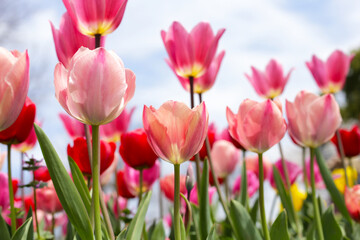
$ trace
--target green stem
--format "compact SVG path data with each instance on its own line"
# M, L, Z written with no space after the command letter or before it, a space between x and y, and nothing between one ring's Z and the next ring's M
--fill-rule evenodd
M319 240L324 240L323 230L321 221L318 203L316 196L315 180L314 169L314 148L310 148L310 165L311 183L312 193L312 197L314 208L314 214L316 225Z
M258 154L259 164L259 185L260 183L259 190L259 200L261 217L261 221L263 232L265 239L266 240L270 240L270 236L267 225L265 212L264 199L264 183L263 185L264 180L263 161L262 157L262 153L260 153Z
M303 172L305 187L306 193L308 193L308 177L306 167L305 157L306 155L306 148L304 147L302 147L302 162Z
M163 219L163 201L162 194L160 186L160 183L159 185L159 205L160 219ZM159 167L159 179L161 179L161 162L163 161L159 161L160 166Z
M51 215L52 219L51 232L54 237L55 223L55 217L53 212Z
M114 233L111 223L107 208L104 198L104 195L100 188L100 201L101 211L103 214L105 224L108 234L109 235L111 240L115 240Z
M35 221L37 234L37 238L40 239L41 239L39 226L37 214L37 201L36 192L36 188L37 187L33 186L33 191L34 205L34 209ZM35 175L33 170L33 181L35 181Z
M92 129L92 158L93 162L92 167L93 192L93 196L92 196L94 204L93 206L94 212L95 232L95 236L96 240L101 240L102 238L101 226L100 205L100 151L99 130L99 126L93 124Z
M230 201L229 190L228 178L225 178L224 181L225 193L226 201L229 202Z
M175 240L179 240L181 239L180 224L180 164L174 164L174 172L175 178L174 185L175 183L174 190L174 224L175 236Z
M339 150L340 154L340 157L343 170L344 168L344 172L345 178L346 186L349 187L349 181L346 169L345 158L344 150L340 133L338 129L336 130L336 134L338 145Z
M143 169L139 169L139 196L138 207L140 204L142 199L143 191ZM148 238L146 230L146 224L145 221L142 229L142 233L144 240L147 240Z
M12 182L11 165L11 144L8 144L7 147L7 151L8 169L8 186L9 190L10 206L10 210L11 226L11 230L13 236L15 232L17 227L16 224L16 214L14 204L14 195Z
M21 156L20 154L21 160L21 174L20 185L24 185L24 169L23 171L24 163L24 152L21 152ZM25 204L25 190L22 186L21 191L21 199L24 213L25 211L26 213ZM26 217L25 213L23 217L23 222L25 222L26 218Z

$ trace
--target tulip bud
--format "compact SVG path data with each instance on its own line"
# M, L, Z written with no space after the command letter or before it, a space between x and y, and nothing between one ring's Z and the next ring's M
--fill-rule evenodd
M186 177L186 182L185 180L187 192L191 192L191 191L194 186L194 181L195 183L193 168L191 162L188 167Z

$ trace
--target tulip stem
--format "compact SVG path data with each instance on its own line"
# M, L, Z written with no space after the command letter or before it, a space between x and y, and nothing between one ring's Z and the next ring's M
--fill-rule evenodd
M95 36L95 49L100 47L101 45L101 34L95 34L94 38Z
M138 207L140 204L142 199L143 191L143 169L141 169L143 168L139 169L139 196ZM142 229L142 231L143 239L145 240L149 239L148 238L146 230L146 224L145 221Z
M8 169L8 184L10 203L10 209L11 227L11 232L13 236L16 230L16 216L14 204L14 195L12 182L11 165L11 144L8 144L7 147L7 151Z
M314 208L314 214L316 225L319 240L324 240L323 230L321 221L318 203L316 196L315 180L314 169L314 148L310 148L310 167L311 181L312 197Z
M270 240L270 235L268 230L265 212L264 197L264 183L263 185L264 179L263 160L262 152L258 154L259 164L259 199L261 218L261 223L262 225L263 233L265 240Z
M94 204L94 212L95 232L95 236L96 240L101 240L102 238L101 226L100 205L100 165L99 161L100 155L99 147L100 143L99 138L99 126L97 125L93 125L92 128L92 162L93 160L92 169L93 191L93 196L92 196Z
M175 236L175 240L179 240L181 239L180 224L180 164L174 164L174 174L175 180L174 185L175 183L174 190L174 224Z
M344 170L345 180L346 186L349 187L349 181L346 169L345 158L344 150L340 133L338 129L336 131L336 136L338 144L338 146L340 154L341 163Z
M229 192L229 186L228 179L227 176L224 180L225 193L226 201L228 202L230 201Z
M305 187L306 193L308 193L308 177L306 167L305 157L306 155L306 148L304 147L302 147L302 162L303 172Z
M36 186L33 186L33 190L34 206L34 210L35 220L37 235L37 239L41 239L40 233L38 220L37 213L37 203L36 190ZM33 170L33 180L35 183L35 174Z
M21 186L24 185L24 172L23 168L24 164L24 152L21 152L20 156L21 158L21 173L20 184ZM21 199L24 212L26 212L25 205L25 194L23 186L21 189ZM26 218L25 214L24 213L23 220L25 223Z
M159 186L159 207L160 215L160 219L163 219L163 201L162 194L160 186L160 183ZM161 179L161 162L163 161L159 161L159 179Z
M51 228L51 232L54 237L55 223L55 217L53 212L51 215L52 219Z

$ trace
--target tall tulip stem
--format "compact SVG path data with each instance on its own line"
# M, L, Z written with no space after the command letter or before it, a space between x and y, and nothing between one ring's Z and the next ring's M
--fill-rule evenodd
M24 172L23 168L24 164L24 152L21 152L20 156L21 158L21 174L20 185L24 185ZM24 212L26 211L25 208L25 193L24 188L21 188L21 199ZM24 213L23 220L24 222L26 219L26 217Z
M37 214L37 201L36 192L36 188L37 187L33 186L33 191L34 207L35 222L37 234L37 239L42 239L40 235L39 224ZM33 181L35 181L35 174L33 170Z
M344 150L340 133L338 129L336 131L336 136L338 144L338 146L340 154L341 163L344 170L345 180L346 186L349 187L349 181L346 169L345 158Z
M174 190L174 224L175 236L175 240L179 240L181 239L180 224L180 164L174 164L174 172L175 178L174 185L175 183Z
M100 160L99 162L100 156L100 151L99 130L99 126L93 124L92 129L92 162L93 160L92 167L93 191L93 196L92 196L94 204L93 206L94 212L95 232L95 236L96 240L100 240L102 239L101 234L102 236L101 227L100 205Z
M302 162L303 172L305 187L306 193L308 193L308 177L307 173L305 160L306 152L306 148L304 147L302 147Z
M319 209L318 202L316 196L315 180L314 169L314 150L316 149L310 148L310 165L311 183L312 193L312 197L314 208L314 214L316 225L319 240L324 240L324 238L322 226Z
M14 195L12 182L11 165L11 144L8 144L7 147L7 151L8 169L8 186L9 190L10 206L10 210L11 226L11 230L13 236L16 230L16 216L14 204Z
M260 183L259 190L259 202L260 206L261 222L264 236L265 240L270 240L270 235L268 230L265 212L264 197L264 183L263 185L264 179L263 160L262 152L258 154L259 164L259 185Z

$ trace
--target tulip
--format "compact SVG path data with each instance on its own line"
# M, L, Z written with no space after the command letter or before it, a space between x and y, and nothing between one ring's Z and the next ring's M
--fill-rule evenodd
M198 152L201 148L205 139L208 127L208 113L204 102L193 109L189 109L184 103L173 101L169 101L165 103L157 110L151 106L150 108L144 105L143 117L143 121L145 132L147 133L149 144L160 158L173 164L180 164L188 160Z
M259 188L259 182L258 178L254 172L252 171L247 170L246 172L247 176L247 191L249 195L250 198L256 193ZM235 180L234 185L232 191L232 192L234 195L238 195L240 193L241 187L241 176L240 176Z
M68 134L73 140L79 137L85 137L85 132L84 125L80 122L66 114L60 113L59 116Z
M339 129L339 131L341 138L341 143L342 141L345 156L350 158L356 156L360 154L360 131L357 125L354 125L352 129L350 130L343 129ZM338 143L337 138L335 135L331 140L337 148L338 153L340 156L340 151Z
M321 173L316 160L315 162L314 160L314 176L315 184L316 188L320 189L325 188L325 187ZM307 159L305 163L306 169L306 173L307 179L304 178L304 181L308 181L309 183L311 182L310 175L310 167L311 167L310 163L310 159Z
M131 70L125 69L121 60L115 53L107 51L103 48L98 48L94 50L90 50L82 46L73 57L68 68L65 68L61 62L57 64L55 70L55 90L57 99L67 113L76 119L83 123L96 126L108 123L117 118L125 107L129 100L133 97L135 89L135 75Z
M80 32L85 35L91 36L100 35L106 35L114 31L120 24L124 14L125 8L128 0L106 0L102 1L92 0L62 0L70 16Z
M101 126L100 129L100 135L104 138L109 141L115 142L119 142L122 134L126 132L129 126L132 115L135 109L134 107L129 111L125 108L123 111L116 119L109 123Z
M295 182L297 178L302 172L302 171L301 167L294 163L289 161L285 160L285 164L289 175L290 186L291 185ZM281 159L278 160L278 161L274 163L274 165L278 170L285 187L287 186L286 184L285 175ZM271 185L274 189L277 189L275 182L274 176L272 171L269 176L269 180Z
M198 206L199 205L197 185L196 184L192 190L191 189L190 196L190 202ZM212 200L213 196L216 191L216 188L214 187L209 187L208 190L209 199L209 203L210 205L212 204Z
M173 22L168 31L169 32L161 31L161 36L167 52L169 56L167 62L174 71L176 75L189 79L190 78L198 78L205 74L213 60L216 53L218 42L225 30L226 29L220 29L215 36L209 23L202 22L195 26L189 34L184 27L178 22ZM219 59L214 61L221 62L221 53L218 57ZM219 66L215 66L217 69ZM215 62L214 64L219 65Z
M129 189L128 183L125 178L125 175L124 170L120 170L122 171L118 171L117 176L117 191L119 195L120 196L127 199L133 198L136 196L132 194Z
M92 174L90 162L87 147L86 138L78 138L74 140L74 144L71 148L70 143L67 148L67 153L75 162L81 170L83 174L88 175ZM100 143L100 175L111 165L114 160L114 156L116 148L115 143L109 143L105 141L101 140Z
M323 93L335 93L341 90L345 83L347 74L348 74L351 62L354 56L355 55L347 55L343 53L343 52L339 50L335 50L328 58L326 62L323 61L317 57L318 56L313 55L312 60L306 63L307 67L311 72L316 82L320 88Z
M62 16L60 23L59 30L58 31L50 21L53 36L55 45L56 53L59 60L66 68L70 65L70 61L73 56L78 50L82 46L86 47L90 49L95 49L95 42L93 38L88 36L84 35L78 31L76 26L73 22L69 14L66 11ZM102 48L104 45L104 36L101 42Z
M49 181L50 179L51 181L51 178L48 170L47 167L43 166L40 167L36 170L34 172L34 180L45 182Z
M149 144L147 140L147 135L142 127L141 129L137 129L133 131L122 134L121 139L121 144L119 150L121 156L125 163L133 168L138 169L144 169L152 167L155 163L157 159L157 156Z
M345 172L343 168L337 168L332 171L332 175L334 180L334 182L338 190L343 194L344 194L346 187ZM346 168L348 181L349 187L350 187L354 186L357 181L358 176L357 171L355 168L348 166Z
M132 195L138 196L141 194L150 190L152 186L159 177L160 175L160 164L157 160L153 165L153 166L147 169L142 170L142 178L141 180L140 177L140 171L137 170L129 166L125 163L124 170L124 179L126 179L128 189ZM142 180L142 184L140 181Z
M44 187L39 189L36 189L36 196L38 204L37 205L38 209L42 210L48 213L55 213L60 211L63 209L59 199L57 195L53 184L51 180L47 182L47 186Z
M2 152L1 154L0 152L0 171L2 167L5 159L6 157L6 152Z
M330 140L339 126L342 120L338 104L333 96L329 94L324 95L320 97L314 94L302 90L296 97L294 103L286 101L286 110L288 119L289 133L297 143L301 145L301 146L315 148Z
M186 186L187 192L191 192L191 191L193 188L195 184L195 180L194 175L192 164L189 164L187 169L186 180Z
M360 185L355 185L354 187L350 188L346 187L345 192L345 203L348 210L348 211L353 219L358 222L360 222Z
M272 99L280 95L283 91L292 71L292 68L285 76L284 74L282 66L275 60L272 58L266 67L265 72L259 70L254 67L251 67L252 71L252 76L245 74L247 78L253 86L258 95L264 98Z
M36 111L36 107L34 103L27 97L19 116L18 117L14 123L8 128L7 129L0 132L0 142L7 145L20 143L26 140L28 137L33 127L35 116Z
M0 131L4 130L11 126L17 119L19 115L22 110L27 97L27 94L29 86L29 59L27 51L20 53L16 51L10 52L4 48L0 47L0 61L1 65L0 76L0 111L1 115L0 120Z
M33 149L36 144L37 140L37 137L35 131L34 126L32 126L31 130L26 140L21 143L12 145L13 148L18 151L22 153L24 153L32 149ZM35 123L40 126L42 125L42 124L35 120Z
M120 196L115 199L114 200L113 207L113 211L115 215L117 218L120 217L121 211L125 210L127 206L127 201L128 201L127 199Z
M173 201L174 201L174 174L170 174L160 179L160 188L163 193L168 200ZM180 193L184 194L185 195L187 194L186 183L186 177L185 175L181 175L180 178Z
M213 162L214 170L216 176L222 178L227 178L235 169L240 157L240 153L238 149L233 146L233 144L225 140L220 140L215 142L212 150L211 151L211 161Z
M229 126L230 135L240 143L246 149L261 154L279 142L283 137L286 131L286 124L280 109L273 101L269 100L260 103L247 99L241 103L237 114L235 114L227 107L226 115Z
M238 143L238 141L233 138L230 134L229 132L229 128L225 128L221 133L216 136L216 140L221 140L219 139L225 140L230 142L237 148L242 150L246 150Z
M257 155L253 155L255 156L249 156L245 158L246 164L246 170L255 173L258 179L259 177L259 159ZM269 159L268 159L265 157L263 157L263 165L264 179L268 179L271 173L272 169L272 164Z
M208 127L208 131L207 135L209 142L211 148L212 148L214 143L216 139L216 127L214 123L211 123ZM206 146L206 145L205 141L201 148L199 152L199 154L200 160L204 160L207 156L208 157ZM189 160L194 161L195 161L195 157L193 157Z

